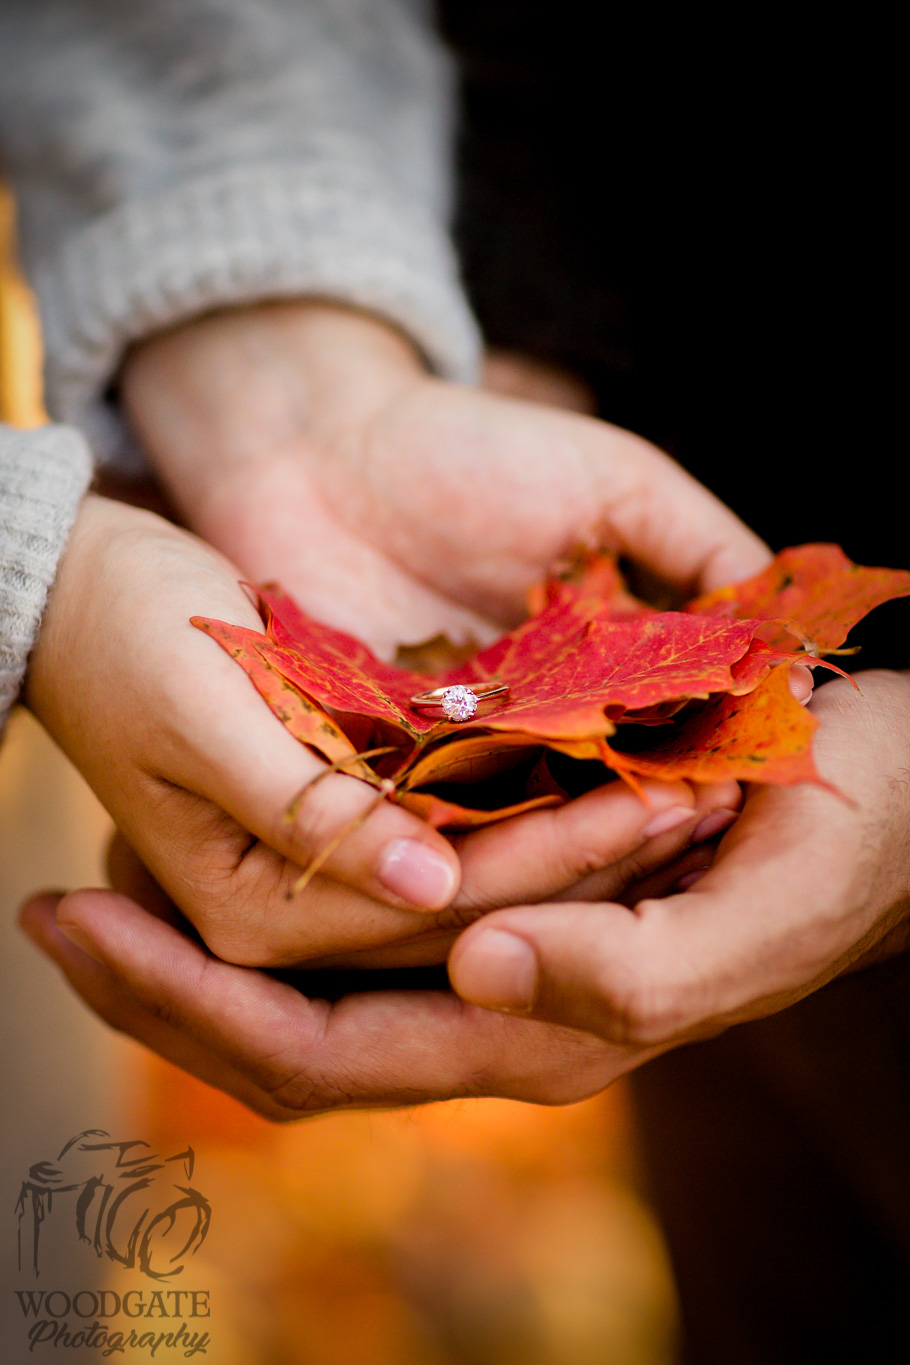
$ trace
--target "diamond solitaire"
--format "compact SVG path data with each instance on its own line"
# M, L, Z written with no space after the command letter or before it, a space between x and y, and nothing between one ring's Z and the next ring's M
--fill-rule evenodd
M474 691L463 685L453 685L443 690L440 700L440 705L443 712L448 719L454 722L463 722L469 720L476 714L478 706L478 698Z

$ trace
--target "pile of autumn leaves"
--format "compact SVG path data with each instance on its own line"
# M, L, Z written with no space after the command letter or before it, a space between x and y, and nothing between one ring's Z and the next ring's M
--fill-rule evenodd
M789 671L794 662L814 662L843 645L851 628L879 603L910 594L910 572L854 566L836 545L808 545L784 551L757 577L695 599L678 612L658 612L629 594L612 557L590 555L565 578L547 580L532 591L529 620L468 661L439 674L409 671L379 660L358 640L307 616L276 586L258 592L265 634L197 616L192 623L210 634L244 669L267 704L294 736L341 770L354 774L439 828L467 829L544 805L560 804L575 794L574 770L591 786L592 764L600 782L616 773L635 786L640 778L712 782L724 779L783 784L820 780L811 754L815 717L790 694ZM421 713L408 704L411 696L437 686L508 683L508 702L482 708L473 722L456 724Z

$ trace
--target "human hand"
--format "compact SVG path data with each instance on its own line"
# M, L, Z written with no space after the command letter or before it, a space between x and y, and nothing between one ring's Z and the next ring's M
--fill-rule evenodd
M182 915L121 838L112 847L109 870L113 884L125 892L94 890L34 897L22 911L21 924L32 941L55 962L85 1003L108 1024L270 1119L284 1121L335 1108L401 1105L465 1095L497 1094L542 1103L570 1102L601 1090L637 1060L636 1051L610 1046L572 1030L502 1018L438 991L381 991L347 996L336 1004L304 998L295 988L258 971L220 961L188 935ZM716 800L735 807L740 793L736 783L696 794L684 784L661 784L652 791L650 809L620 783L581 798L562 811L547 811L469 836L463 843L464 883L442 950L458 932L450 926L483 912L483 906L577 882L578 876L607 864L614 885L625 884L699 837L699 827L723 814ZM488 840L497 833L508 842L490 855ZM642 820L658 831L643 839Z
M451 983L465 1000L587 1031L620 1046L661 1050L785 1008L841 973L910 947L910 675L875 671L858 675L862 694L840 679L821 687L810 705L822 723L814 743L819 770L843 795L811 785L752 788L738 820L721 841L713 866L684 892L640 900L632 909L620 904L566 903L498 911L460 937L448 961ZM596 877L588 884L585 895L599 899Z
M578 1032L528 1020L506 1018L466 1004L446 991L379 991L347 996L335 1003L303 997L294 987L257 970L222 962L175 927L123 896L106 889L34 897L19 917L24 932L58 967L87 1005L107 1024L272 1120L287 1121L334 1109L402 1106L464 1096L499 1095L541 1103L567 1103L598 1092L631 1066L634 1053Z
M459 865L451 846L426 823L385 802L345 839L301 898L288 901L286 891L312 858L372 800L373 790L351 777L330 776L305 796L293 821L283 818L292 798L325 766L272 716L240 670L188 621L200 609L260 629L259 616L239 586L235 569L193 537L148 513L92 496L85 501L60 568L27 678L26 702L81 771L142 859L213 950L236 960L292 961L317 947L337 949L411 933L422 913L448 906L458 887Z
M120 391L125 411L179 512L191 528L230 557L253 582L277 578L310 614L356 634L384 656L443 632L456 642L486 642L523 615L527 588L582 543L614 547L682 593L720 586L762 568L770 553L735 516L664 454L636 436L584 415L439 381L427 375L411 345L387 324L343 307L304 301L240 308L186 324L135 347L123 366Z
M55 961L84 1000L107 1022L272 1119L284 1120L327 1109L412 1104L466 1095L497 1095L551 1105L582 1099L681 1040L718 1031L732 1021L781 1008L847 967L906 946L908 811L908 680L893 674L869 674L860 700L838 682L822 688L813 705L823 716L818 755L828 778L842 783L855 804L808 787L752 790L743 816L722 841L716 867L693 892L644 906L641 916L617 905L561 904L500 911L464 932L451 957L452 980L467 995L474 989L492 1006L490 986L514 980L515 957L484 953L477 940L502 924L538 949L544 986L533 1018L480 1008L443 991L380 991L347 996L336 1003L309 999L261 972L220 962L170 924L168 902L152 888L149 909L111 890L36 897L23 911L24 930Z
M544 1103L567 1103L591 1094L673 1044L667 1040L618 1042L557 1025L497 1014L463 1003L447 992L383 991L348 996L336 1003L306 999L291 987L258 972L218 962L166 921L173 911L154 885L140 890L147 909L114 892L94 891L36 898L24 911L23 924L30 936L58 964L79 993L101 1017L179 1065L275 1120L333 1108L421 1103L455 1096L492 1094ZM497 913L489 923L522 914L548 915L552 906ZM564 931L572 932L575 906L559 905ZM900 701L891 720L907 702L906 683L902 697L883 697L882 715L892 700ZM859 735L842 748L863 750L869 736ZM886 692L894 692L892 676L884 675ZM552 847L543 861L553 868ZM726 1023L712 1020L709 1032ZM755 871L746 866L749 884ZM477 925L464 938L483 930Z
M197 610L260 628L259 616L237 583L234 568L194 538L151 514L91 497L84 504L55 585L27 681L27 703L89 781L140 858L212 950L228 961L274 967L353 954L359 966L381 963L442 962L458 929L485 909L534 896L534 880L546 847L568 843L587 866L593 857L598 867L636 852L635 867L651 866L683 848L695 824L718 801L736 801L729 784L696 795L686 783L656 788L650 809L618 786L523 827L515 821L496 838L483 830L475 848L465 840L470 873L459 894L460 863L449 841L403 809L385 801L345 837L303 894L287 899L300 870L374 800L373 790L351 776L330 776L304 795L293 822L284 817L293 797L326 766L278 723L240 670L188 621ZM669 813L677 828L650 839L647 827Z
M312 613L358 633L383 653L443 630L455 638L488 638L522 611L525 589L552 560L587 538L637 550L676 585L709 586L763 563L768 551L726 509L661 453L628 433L551 405L582 408L585 394L569 380L509 356L494 356L489 365L498 388L542 398L549 406L485 394L430 379L407 342L379 321L328 304L298 303L240 309L193 322L139 346L128 359L122 377L122 399L178 505L201 533L236 556L251 578L279 577ZM454 934L472 917L510 901L548 898L557 893L553 871L604 869L607 854L649 865L628 841L632 825L618 810L631 799L616 792L586 800L576 813L531 819L517 832L496 829L457 843L469 870L458 900L434 927L426 922L403 956L412 963L445 954ZM700 810L737 808L738 797L723 789L698 795ZM359 965L387 965L404 947L398 939L393 948L358 957ZM517 866L539 869L541 892L502 871ZM611 893L619 895L624 876L610 874ZM633 824L643 830L646 815L637 804ZM594 838L589 808L603 819ZM548 869L536 854L555 849Z
M487 912L517 902L529 902L579 894L596 881L602 895L607 886L616 897L650 876L660 877L687 849L697 858L710 838L734 821L743 794L735 780L697 788L687 783L645 783L642 798L618 780L555 809L544 809L451 839L461 864L462 882L452 903L436 914L412 915L410 925L386 925L387 942L380 937L383 928L375 913L358 925L353 913L345 923L343 948L339 952L337 927L308 912L305 939L298 931L296 956L272 957L265 951L254 959L262 966L294 965L312 971L335 973L338 982L364 970L442 966L463 927ZM108 849L107 870L111 887L179 927L187 928L181 913L117 830Z

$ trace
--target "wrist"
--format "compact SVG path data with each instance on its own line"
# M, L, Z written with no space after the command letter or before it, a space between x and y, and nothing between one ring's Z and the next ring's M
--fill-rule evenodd
M71 666L75 646L83 639L105 640L107 632L105 617L110 598L105 589L109 583L115 595L123 591L118 548L125 539L159 529L166 534L179 535L166 522L151 513L90 493L82 501L52 587L26 675L23 699L26 706L54 733L52 718L59 702L69 693L75 705L80 688ZM101 662L95 655L93 665L100 668Z
M383 407L398 390L426 374L416 347L396 327L373 315L331 302L301 300L243 306L197 319L145 341L131 350L121 372L120 396L127 417L178 508L194 525L214 485L293 449L333 447Z

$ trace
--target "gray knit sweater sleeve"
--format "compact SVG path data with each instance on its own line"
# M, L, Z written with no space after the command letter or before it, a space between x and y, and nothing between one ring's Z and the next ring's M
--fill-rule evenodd
M476 374L479 348L476 328L463 295L448 234L452 74L429 17L429 0L0 0L0 153L17 192L24 266L38 295L46 352L46 400L52 415L83 429L100 458L126 463L124 435L106 395L129 342L214 307L258 299L308 295L340 299L387 317L410 334L438 373L469 382Z
M0 732L22 684L28 655L34 642L49 589L91 473L91 457L83 439L75 430L51 426L26 432L0 424Z

